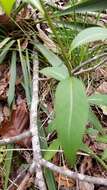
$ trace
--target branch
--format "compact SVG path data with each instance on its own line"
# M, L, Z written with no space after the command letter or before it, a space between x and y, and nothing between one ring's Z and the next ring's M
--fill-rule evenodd
M74 73L75 77L76 76L83 73L92 71L107 63L107 58L106 58L103 60L98 64L92 67L90 67L86 69L81 69L81 70Z
M4 145L16 142L28 137L32 136L32 132L33 133L30 129L30 131L23 132L22 134L12 137L6 138L2 138L4 139L0 140L0 145Z
M39 162L42 158L41 152L39 139L39 135L37 123L37 115L38 99L38 58L37 53L35 56L34 54L33 61L33 85L32 100L30 114L30 129L32 132L32 141L33 157L33 162L35 162L36 178L35 183L39 186L37 187L41 190L46 190L46 187L42 171L42 168Z
M94 56L94 57L90 59L85 61L85 62L82 63L78 66L72 70L72 74L73 74L84 66L96 61L96 60L104 57L107 56L107 53L102 53L102 54Z
M71 171L68 169L64 169L66 168L59 167L55 165L50 162L47 161L43 159L40 161L41 165L44 165L42 166L46 167L53 171L61 174L70 178L77 179L81 181L84 181L95 184L103 185L107 186L107 180L106 178L98 177L93 177L79 173Z

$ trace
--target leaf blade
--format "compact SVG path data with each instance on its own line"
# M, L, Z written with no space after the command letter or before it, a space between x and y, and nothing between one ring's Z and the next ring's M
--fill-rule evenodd
M0 0L0 3L2 6L7 15L10 15L13 5L15 2L15 0L8 0L10 1L4 0Z
M15 90L16 76L16 53L17 52L13 51L11 61L10 76L9 84L8 97L8 103L10 107L11 105L15 95Z
M79 33L78 34L74 39L72 42L70 50L72 51L73 50L78 47L87 43L101 40L106 40L107 38L107 30L106 28L96 27L89 27L91 28L87 28L83 30Z
M76 153L79 148L80 144L81 144L83 135L85 130L85 125L87 121L88 117L88 104L83 85L81 81L75 78L70 78L60 82L56 90L55 101L55 112L56 116L55 121L56 129L58 133L58 137L65 154L68 160L71 164L74 164L76 159ZM78 133L77 131L78 129Z
M55 79L60 81L65 79L70 76L69 75L67 68L66 67L66 66L63 65L59 67L47 67L41 70L40 73L41 73L46 76L50 77L55 78Z

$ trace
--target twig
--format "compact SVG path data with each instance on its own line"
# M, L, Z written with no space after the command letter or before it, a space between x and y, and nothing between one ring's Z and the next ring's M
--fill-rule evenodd
M0 140L0 145L4 145L16 142L28 137L32 136L32 131L28 130L30 131L23 132L22 134L12 137L6 138L2 138L4 139Z
M18 187L17 183L20 179L24 178L24 177L26 173L27 168L28 170L28 167L26 168L20 172L16 178L13 182L14 183L10 184L7 190L11 190L15 185L14 185L15 183Z
M41 161L41 165L43 165L43 166L48 168L53 171L61 174L70 178L77 179L81 181L84 181L95 184L103 185L107 186L107 179L100 177L93 177L79 173L71 171L68 169L64 169L66 168L59 167L55 165L50 162L47 161L43 159Z
M107 56L107 53L102 53L104 54L97 55L90 59L82 63L78 66L72 70L72 74L73 74L84 66L89 64L95 61L100 58Z
M38 75L38 57L36 53L33 58L33 87L32 100L30 114L30 130L33 131L32 136L32 141L33 157L33 162L35 162L36 177L35 182L38 186L39 189L42 190L46 190L46 186L43 175L42 170L42 168L39 162L42 158L40 146L39 137L37 122L37 114L38 98L38 79L37 81Z
M95 70L96 69L102 65L106 63L104 62L107 62L107 58L106 58L103 60L98 64L92 67L90 67L86 69L82 69L79 71L74 73L75 77L76 76L83 73Z

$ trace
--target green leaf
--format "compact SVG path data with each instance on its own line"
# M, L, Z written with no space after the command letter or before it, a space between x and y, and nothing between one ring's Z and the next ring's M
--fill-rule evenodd
M12 163L13 149L12 151L13 146L15 146L10 144L8 146L7 144L7 149L11 149L12 150L7 151L7 152L4 165L5 173L4 186L3 190L4 189L5 190L9 189L6 187L8 187L9 177L11 169Z
M51 171L47 168L44 169L44 174L46 182L47 185L49 190L51 189L52 190L57 190L57 186L56 183L53 172Z
M103 143L107 143L107 135L101 135L103 136L98 136L96 139L96 141Z
M92 124L94 128L101 132L103 131L101 130L103 130L100 122L96 116L90 108L88 116L88 121Z
M69 74L67 69L65 65L61 65L63 66L55 67L47 67L41 70L40 73L44 74L46 76L50 77L55 78L55 79L60 81L65 79L70 76L69 75Z
M56 55L46 47L43 45L39 43L36 43L35 46L44 56L48 61L51 65L57 67L55 66L60 66L65 63Z
M106 148L102 154L102 158L101 156L102 160L103 160L107 161L107 150Z
M78 13L84 13L94 11L101 11L106 9L107 7L107 0L88 0L86 1L85 1L81 3L79 3L75 5L68 7L66 10L62 11L62 15L67 15L73 13L73 12Z
M28 107L30 107L31 101L31 90L30 92L31 88L29 85L30 83L29 79L30 81L29 76L28 69L26 60L23 55L21 50L20 41L19 39L18 42L19 54L21 63L22 69L24 80L24 85L27 101Z
M81 81L75 78L68 78L68 79L61 81L58 85L55 96L55 123L56 129L58 133L58 137L61 145L64 150L65 155L69 162L69 163L73 165L75 163L76 157L76 153L80 146L80 145L82 142L83 135L85 131L85 126L87 122L88 118L88 103L84 87Z
M11 62L10 75L9 85L8 96L8 103L10 107L12 103L15 95L15 90L16 76L16 52L14 51L13 50Z
M43 169L45 180L49 190L51 189L52 190L56 190L56 185L55 178L52 171L51 172L48 168L44 168L44 171ZM39 136L42 138L40 138L40 142L41 150L43 150L43 149L46 150L48 149L47 139L46 138L46 134L44 130L44 127L43 126L41 127L42 124L40 123L42 122L38 123L39 132ZM42 153L43 158L44 156L44 151Z
M85 29L78 34L74 39L71 45L71 50L72 50L78 47L79 46L83 45L87 43L101 40L106 40L107 38L107 30L106 28L98 27L91 27L86 29Z
M8 37L6 38L2 41L0 43L0 48L4 48L2 47L12 38Z
M89 96L88 99L89 104L93 105L102 106L100 105L104 106L107 106L107 95L103 94L94 94L96 95Z
M0 54L0 65L2 63L5 58L5 57L7 54L10 48L13 44L15 41L16 40L12 40L6 44L3 48L1 53Z
M60 145L59 140L57 139L53 141L48 148L45 153L44 158L46 160L51 161L51 160L58 150Z
M7 15L10 15L13 5L15 2L15 0L8 0L10 1L4 0L0 0L0 3L2 6Z
M86 131L87 134L91 137L96 137L98 134L98 130L97 130L93 128L88 128Z

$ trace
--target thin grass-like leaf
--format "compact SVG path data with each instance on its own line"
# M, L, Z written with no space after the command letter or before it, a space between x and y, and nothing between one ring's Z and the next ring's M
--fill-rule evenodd
M4 186L4 190L5 190L9 189L7 188L8 186L8 181L9 183L8 179L9 181L9 177L11 170L12 163L11 165L12 162L13 150L11 150L7 151L7 152L4 165L5 173ZM12 149L14 145L9 144L8 146L7 144L7 149Z
M50 145L46 151L44 157L45 160L51 161L51 160L58 150L60 145L59 140L57 139L55 139Z
M20 40L18 40L18 44L19 52L20 59L22 68L24 80L24 84L25 90L27 101L28 106L30 107L31 101L31 95L29 85L29 79L28 75L30 75L28 73L26 60L25 59L22 53L20 44Z
M88 100L91 105L95 105L99 106L103 105L101 106L107 106L107 95L103 94L99 94L101 93L93 95L92 95L88 97Z
M15 96L15 90L16 76L16 53L17 52L13 51L11 61L10 76L9 84L8 97L8 103L10 107L12 103Z
M76 13L85 13L91 11L89 12L96 11L102 11L106 9L107 7L107 1L105 0L86 0L88 1L81 2L72 6L70 6L66 9L63 11L62 10L62 15L66 15L71 14L75 12Z
M46 168L44 168L44 174L46 182L48 189L48 190L52 189L50 190L57 190L56 187L56 183L54 177L53 172ZM48 146L46 138L46 135L43 127L40 127L38 123L39 129L39 136L43 138L40 138L41 149L45 149L47 152ZM45 151L41 153L43 154L42 155L44 156L45 155Z
M97 117L93 112L91 109L89 110L88 119L89 123L91 123L95 129L96 129L101 132L103 131L101 130L103 130L100 122Z
M39 43L38 43L36 44L35 45L35 46L44 56L52 66L60 66L65 63L56 55L46 47L43 45Z
M1 53L0 54L0 65L2 63L5 58L5 57L7 54L11 46L14 44L15 40L12 40L6 44L3 48Z
M0 48L4 48L2 47L12 38L8 37L6 38L1 42L0 43Z

